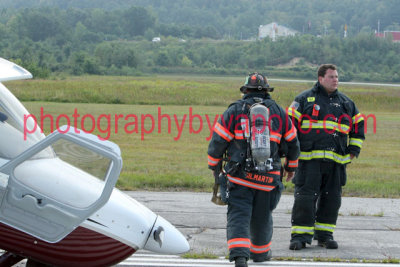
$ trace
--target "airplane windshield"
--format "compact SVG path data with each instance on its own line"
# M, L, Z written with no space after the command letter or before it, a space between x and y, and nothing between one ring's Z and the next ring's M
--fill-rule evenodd
M25 119L29 113L19 101L4 85L0 83L0 151L0 158L10 159L15 157L36 143L45 138L45 135L41 131L40 127L35 127L35 122L31 119ZM54 157L54 154L50 148L37 155L38 158L43 158ZM29 130L29 134L27 134L27 130Z
M85 147L67 140L60 139L51 145L57 157L50 159L39 159L31 160L31 158L23 162L16 167L14 171L15 179L32 189L61 203L69 205L78 208L86 208L93 204L101 195L105 185L105 181L112 167L112 161L108 158L96 152Z

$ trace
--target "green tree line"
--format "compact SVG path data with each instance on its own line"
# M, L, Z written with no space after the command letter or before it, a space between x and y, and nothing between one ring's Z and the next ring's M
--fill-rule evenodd
M396 82L400 82L400 44L388 39L374 37L373 26L379 20L382 29L397 29L396 12L400 11L400 5L395 5L396 1L341 1L335 4L325 0L279 1L240 0L232 6L228 0L214 1L209 0L195 1L181 0L169 1L151 0L97 1L33 0L28 1L12 0L3 0L0 4L0 56L14 60L26 67L37 77L47 77L53 73L131 75L152 72L231 74L241 74L254 70L263 71L271 75L285 77L314 78L316 65L328 62L336 64L340 67L342 79ZM274 42L268 38L257 40L256 33L258 25L280 20L301 32L297 36L279 39ZM343 38L341 30L345 24L350 25L348 38ZM154 36L161 36L161 42L151 42ZM343 10L333 16L334 11ZM92 8L95 2L98 8Z
M334 33L343 33L344 25L348 25L348 35L355 35L360 32L377 30L379 21L380 30L399 30L400 19L398 15L400 11L398 0L387 0L383 1L371 0L342 0L338 1L324 0L237 0L233 2L229 0L173 0L169 1L157 0L1 0L0 5L0 10L13 10L17 9L50 7L65 10L74 9L81 10L100 9L107 12L96 19L94 24L84 23L88 29L92 26L106 31L110 30L118 32L119 28L113 29L110 25L117 25L116 20L109 20L117 10L126 10L134 6L144 8L157 18L157 27L152 28L156 34L187 36L196 33L201 35L204 29L212 30L220 37L238 39L242 38L247 39L256 36L258 27L272 22L277 22L304 33L319 35ZM143 17L148 16L147 12L143 12ZM71 23L77 17L72 16ZM96 24L100 20L102 24ZM96 10L97 15L101 14Z

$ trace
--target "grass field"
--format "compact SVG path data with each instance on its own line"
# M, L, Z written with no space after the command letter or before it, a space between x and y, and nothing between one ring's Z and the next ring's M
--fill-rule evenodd
M58 80L35 80L8 82L7 87L22 101L36 101L78 103L136 104L152 105L190 105L221 106L225 107L240 97L239 87L244 83L244 77L187 76L187 75L177 76L170 75L166 76L124 77L116 76L87 76L71 77ZM359 85L350 86L346 85L339 88L354 100L360 110L381 111L393 111L400 110L400 88L363 86ZM272 94L274 99L283 106L289 106L296 95L302 91L311 87L313 83L274 82L269 84L276 89Z
M94 134L106 137L120 146L124 163L123 170L117 185L120 189L178 190L210 191L213 183L213 177L207 167L207 150L210 127L217 115L222 113L228 104L240 97L239 89L244 79L240 77L226 77L166 76L133 78L129 77L102 77L90 76L66 78L61 80L39 80L10 82L6 84L19 99L23 100L27 108L40 119L41 108L44 114L52 114L55 123L60 114L67 115L59 120L60 125L67 123L66 116L70 118L72 125L74 113L80 115L77 120L78 128L82 128L81 122L85 114L89 114L101 124L95 127ZM400 133L400 88L379 87L347 86L341 89L354 100L362 113L376 116L376 129L375 133L372 120L368 120L367 139L364 143L361 155L348 166L348 183L344 189L344 194L348 196L389 197L400 197L400 144L398 140ZM312 86L312 84L274 82L275 91L271 95L284 107L288 106L298 93ZM89 129L93 126L90 117L86 116L83 127ZM50 132L50 118L45 118L44 123L45 132ZM288 193L293 190L291 183L286 183ZM115 121L115 115L120 118Z

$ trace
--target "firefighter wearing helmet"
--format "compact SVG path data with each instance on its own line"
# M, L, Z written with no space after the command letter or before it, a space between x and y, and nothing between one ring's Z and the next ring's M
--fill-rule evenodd
M271 241L273 229L272 212L278 204L283 188L282 180L284 169L287 174L287 181L293 177L298 164L299 148L296 130L286 112L272 100L269 93L273 90L268 84L266 77L258 73L252 73L246 79L245 83L239 90L244 94L243 98L230 105L215 125L212 138L208 148L208 165L220 184L226 185L226 191L221 192L222 199L228 204L227 221L227 240L229 251L229 261L235 261L235 266L247 266L248 259L258 262L269 260L271 256ZM283 168L281 162L281 157L286 157Z

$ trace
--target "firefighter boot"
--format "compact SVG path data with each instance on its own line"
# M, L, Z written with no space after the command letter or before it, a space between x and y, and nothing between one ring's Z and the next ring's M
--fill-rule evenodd
M244 257L236 257L235 260L235 267L248 267L247 263L247 259Z
M301 249L306 247L306 243L299 240L292 240L290 243L289 249L292 250L301 250Z
M328 239L322 240L318 240L318 246L324 247L328 249L336 249L338 248L338 244L334 239L333 241L333 237Z
M272 252L273 251L269 250L264 257L260 258L261 257L255 257L251 258L253 259L253 262L259 262L270 261L272 256Z

